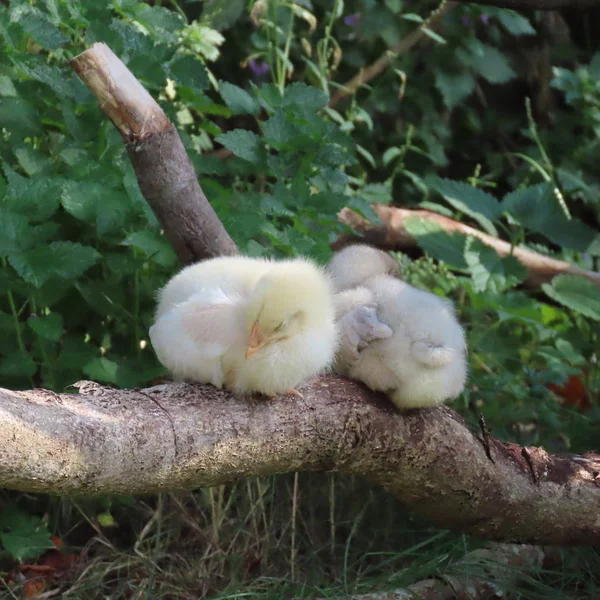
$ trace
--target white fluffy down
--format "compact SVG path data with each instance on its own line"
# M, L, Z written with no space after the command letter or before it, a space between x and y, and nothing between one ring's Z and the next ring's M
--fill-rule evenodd
M222 386L240 394L256 392L271 395L286 392L327 368L333 360L336 344L332 290L323 272L308 260L298 259L278 262L244 257L223 257L202 262L183 269L160 292L155 322L150 329L150 338L158 358L170 371L175 378ZM272 275L274 268L280 274L271 287L271 305L278 314L285 314L289 303L293 312L301 312L306 317L294 335L265 346L247 359L245 353L253 320L260 312L259 284Z
M432 406L457 397L463 390L467 375L466 346L463 330L457 320L451 303L435 295L418 289L390 275L381 274L382 258L374 262L375 276L369 276L368 262L373 253L385 254L368 247L356 245L347 256L351 261L361 256L361 248L369 248L364 254L361 272L365 278L357 283L361 286L336 294L337 316L341 342L335 364L336 371L362 381L374 390L386 392L398 408L410 408ZM374 336L363 348L349 347L352 334L348 335L348 320L360 305L375 307L378 320L391 328L393 334ZM343 273L349 272L350 268L344 259L343 251L337 257L337 265L344 264ZM328 268L335 272L335 261Z

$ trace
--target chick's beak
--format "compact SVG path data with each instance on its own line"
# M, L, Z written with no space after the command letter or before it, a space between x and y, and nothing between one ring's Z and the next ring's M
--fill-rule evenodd
M261 339L261 337L258 328L258 322L256 321L253 325L250 334L245 354L245 358L248 359L259 350L267 344L269 343L269 339Z

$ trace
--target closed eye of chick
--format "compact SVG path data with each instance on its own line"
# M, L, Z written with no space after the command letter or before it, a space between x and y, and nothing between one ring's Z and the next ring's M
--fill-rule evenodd
M335 364L336 371L364 382L373 390L386 392L397 407L401 409L436 405L458 396L463 390L467 375L466 346L464 333L457 320L451 303L433 294L415 288L388 273L389 255L367 246L357 245L345 249L335 255L327 268L340 291L336 294L337 322L340 333L341 344ZM358 341L366 347L357 352L347 346L354 332L348 333L349 317L361 303L367 306L375 306L377 319L392 330L392 335ZM352 264L358 264L357 271L352 275ZM354 304L347 298L354 293Z
M276 261L243 257L220 257L189 266L176 275L160 292L155 321L150 330L150 338L160 362L169 369L175 378L214 384L217 388L225 387L239 394L256 392L271 396L287 392L297 393L293 388L327 368L333 360L336 344L332 289L326 274L310 261L303 259Z

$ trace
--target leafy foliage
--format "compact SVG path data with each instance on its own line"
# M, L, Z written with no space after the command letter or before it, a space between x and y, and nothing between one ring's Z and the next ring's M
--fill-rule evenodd
M42 386L57 390L85 377L116 386L143 386L164 374L147 340L157 290L180 265L139 189L120 138L68 65L68 60L96 41L105 41L158 100L179 129L208 199L243 252L253 255L307 254L326 261L331 243L343 229L335 215L344 206L375 222L374 202L419 207L460 220L491 235L588 270L599 269L600 182L597 161L600 126L600 51L570 20L571 48L562 48L541 24L541 17L488 6L454 4L436 24L427 20L434 6L426 2L342 0L218 0L165 2L66 0L15 0L0 4L0 271L0 373L3 388ZM302 560L303 574L319 573L323 582L341 572L337 595L351 593L350 578L372 576L400 586L437 573L442 554L446 564L464 551L465 539L419 530L382 496L353 482L310 484L301 504L297 537L290 551L287 479L193 493L187 507L171 511L168 521L176 535L165 535L161 498L151 508L128 499L90 501L84 508L92 514L89 535L77 538L81 508L63 500L40 500L30 512L7 499L0 511L0 542L11 559L32 560L50 546L46 520L34 515L50 512L51 531L70 530L81 545L101 534L103 548L136 547L127 577L140 577L140 594L178 595L181 581L148 587L167 574L166 556L182 558L181 580L190 588L200 585L181 546L203 549L193 564L219 564L216 577L193 597L224 590L228 579L232 595L251 578L262 581L255 594L265 597L265 578L255 577L258 563L279 595L307 593L269 576L289 572L282 548ZM560 450L598 447L598 287L579 276L561 275L535 293L523 286L528 274L514 256L500 257L480 240L449 232L431 221L413 217L405 225L425 255L398 256L408 281L454 300L468 336L471 374L465 394L453 405L474 423L480 411L499 437ZM389 68L334 105L331 98L349 80L422 26L422 42L397 56ZM82 597L120 597L112 574L122 569L122 553L113 569L99 561L100 585L87 584ZM597 597L600 584L573 558L572 570L581 572L576 594ZM571 573L562 582L567 598L575 586ZM342 500L325 504L335 484ZM326 563L330 547L345 559ZM536 579L519 597L535 597ZM151 548L143 539L158 522ZM598 567L597 557L587 555L590 573ZM209 558L229 553L231 565ZM331 518L332 536L319 524ZM235 523L252 524L242 536ZM431 560L420 550L431 543ZM221 161L223 149L234 155Z

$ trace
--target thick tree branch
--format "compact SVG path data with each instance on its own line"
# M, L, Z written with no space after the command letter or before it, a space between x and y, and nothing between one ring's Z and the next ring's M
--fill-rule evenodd
M0 392L0 487L63 494L145 493L218 484L244 478L297 471L335 471L362 476L386 488L408 506L439 525L491 539L550 544L600 544L600 455L553 457L540 448L526 448L489 438L492 463L480 439L470 432L461 418L448 407L397 413L386 398L375 394L353 382L334 377L323 377L302 388L303 400L288 395L273 399L239 398L211 387L175 384L140 390L119 391L89 383L79 384L80 395L57 394L43 390Z
M381 225L371 223L350 209L345 208L338 215L341 222L351 227L357 232L359 236L342 236L333 246L337 249L351 242L362 241L386 250L401 250L417 246L418 242L406 229L405 220L416 217L436 222L448 231L475 237L496 250L501 257L511 255L511 244L449 218L429 211L405 209L384 205L374 205L373 207L382 221ZM528 287L535 288L550 281L558 274L565 273L583 277L600 286L600 273L585 270L569 263L542 255L523 247L512 248L512 253L529 271L525 282Z
M97 43L72 60L71 65L99 102L101 108L121 133L142 192L161 224L178 257L185 263L220 255L237 254L237 248L202 192L191 163L176 129L156 102L115 54L104 43Z

